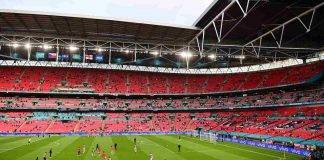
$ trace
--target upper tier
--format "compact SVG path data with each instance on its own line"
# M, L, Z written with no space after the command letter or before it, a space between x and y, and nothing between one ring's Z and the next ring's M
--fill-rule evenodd
M324 65L323 61L315 63L283 68L256 72L229 74L197 75L168 74L164 73L135 72L129 71L123 71L95 69L39 67L0 67L0 91L13 91L36 92L51 92L55 91L68 92L89 92L115 94L123 94L127 95L138 94L148 95L157 94L189 94L218 93L251 90L303 83L323 71Z

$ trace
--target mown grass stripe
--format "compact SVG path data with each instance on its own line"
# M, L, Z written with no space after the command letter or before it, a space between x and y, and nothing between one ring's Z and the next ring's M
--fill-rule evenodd
M61 137L63 138L52 140L54 139L48 138L50 139L46 139L51 142L46 145L42 146L41 146L38 148L21 157L18 159L16 160L25 160L29 159L34 160L38 156L40 160L41 160L45 153L46 151L49 158L49 150L52 149L52 157L54 157L56 155L61 154L61 151L63 151L67 145L68 145L73 142L73 141L77 139L76 137Z
M130 152L134 153L134 155L137 155L133 157L135 158L135 157L139 158L148 159L149 152L148 152L143 148L141 146L138 140L136 143L137 148L137 152L135 153L134 148L135 147L134 138L138 139L138 137L136 136L128 136L126 137L131 145L132 149L132 151ZM138 155L142 155L141 157Z
M118 160L120 159L116 156L115 152L112 152L110 148L110 146L113 146L113 142L114 144L112 137L110 136L104 136L100 137L96 137L96 141L97 140L95 144L95 145L98 144L99 144L100 147L104 150L105 150L108 155L114 159L112 160ZM96 156L100 158L98 159L103 159L100 156L101 155L98 155Z
M76 137L76 139L71 143L65 147L64 152L63 150L61 154L54 155L56 156L52 159L59 160L74 159L81 160L85 158L85 155L86 153L83 154L83 145L85 145L86 151L89 150L90 146L90 145L92 142L93 138L85 137ZM77 155L77 151L79 147L80 148L81 154L80 156Z
M4 137L6 138L1 138L0 140L0 144L4 144L9 142L13 142L19 140L25 139L28 137Z
M184 136L181 136L181 143L185 145L186 146L190 146L192 147L199 152L202 152L209 155L217 157L223 159L258 159L249 152L247 153L251 155L247 155L243 154L245 156L242 156L241 152L237 152L237 149L239 148L228 148L223 146L210 143L207 145L208 142L204 141L200 141L199 139L189 139ZM172 136L168 136L170 137L163 137L170 141L174 141L178 140L178 137ZM220 144L222 142L220 142L216 144ZM269 158L273 158L272 156Z
M6 160L11 160L16 159L25 155L34 150L36 150L40 147L44 146L52 142L50 141L52 140L54 141L58 139L60 139L63 137L50 137L52 138L44 138L40 139L37 141L30 144L27 144L27 142L24 143L24 145L22 145L16 148L9 150L5 152L0 153L1 160L3 159ZM50 140L48 139L52 139Z
M117 159L147 159L145 152L144 154L135 153L133 150L134 150L134 145L132 141L130 140L125 136L112 136L112 141L115 143L117 143L117 151L115 152L115 156L119 158Z
M155 159L168 160L185 160L187 159L181 156L180 156L171 149L163 145L161 145L147 138L149 137L146 136L140 136L140 139L139 139L141 147L142 148L147 152L149 153L147 154L153 153Z
M205 160L218 160L218 158L210 156L200 152L195 151L197 150L192 149L192 146L186 146L182 145L181 150L181 152L178 152L177 149L177 142L171 142L161 138L163 136L147 136L147 138L161 145L163 145L167 148L171 149L172 151L176 153L180 156L184 157L186 159L201 159L203 158ZM164 135L163 137L165 137Z
M10 142L5 143L0 145L0 153L1 153L11 150L18 148L29 143L28 142L29 137L25 137L22 139ZM30 138L32 139L31 144L43 139L46 139L41 137L42 138L35 137L37 138Z
M96 143L98 139L97 137L91 137L93 136L89 137L92 139L92 142L90 143L86 153L83 159L85 160L89 160L94 158L96 156L92 157L92 152L95 148Z
M236 147L227 146L225 142L216 142L212 143L207 141L201 141L198 139L189 138L184 136L182 139L190 142L206 146L207 147L215 148L216 149L221 150L226 153L223 154L234 154L238 156L247 158L252 159L256 159L256 160L260 159L259 154L258 158L254 153L246 151L243 151L248 153L241 154L243 153L238 151L236 151L240 148ZM277 158L277 156L273 157L272 155L266 155L266 157L271 158ZM262 155L261 159L265 159L264 155L263 157Z
M247 158L238 156L234 154L226 154L223 150L212 147L207 147L202 145L198 143L194 143L187 141L182 138L179 139L178 136L163 136L159 137L156 137L167 141L168 141L174 144L174 145L181 144L181 146L189 147L190 145L190 149L191 149L202 154L207 155L216 159L240 159L244 160L249 158Z
M210 147L218 148L221 149L229 154L234 154L238 155L242 157L246 157L252 159L258 160L271 159L282 159L283 157L283 153L278 151L261 148L245 145L235 143L227 142L212 142L200 140L197 138L195 138L187 136L182 136L182 139L193 142L193 143L197 143ZM286 153L286 159L297 159L301 158L301 156ZM266 156L267 158L264 157Z

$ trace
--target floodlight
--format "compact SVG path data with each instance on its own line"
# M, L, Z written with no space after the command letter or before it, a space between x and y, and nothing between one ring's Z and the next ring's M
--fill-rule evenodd
M12 44L13 48L15 48L19 47L19 44L15 42Z
M237 56L236 57L236 58L241 59L245 59L246 58L245 55L239 55Z
M25 46L26 49L30 49L31 47L30 43L26 43Z
M157 55L160 53L158 51L154 51L149 53L151 53L151 54L156 56Z
M99 52L102 52L104 50L102 48L98 47L95 49Z
M189 58L193 56L192 53L188 52L182 52L181 55L181 57L185 58Z
M207 56L211 59L215 59L216 57L216 55L215 54L211 54Z
M51 48L52 47L46 44L43 44L43 49L45 49L46 50Z
M79 49L75 46L74 45L70 45L69 48L70 51L75 51Z

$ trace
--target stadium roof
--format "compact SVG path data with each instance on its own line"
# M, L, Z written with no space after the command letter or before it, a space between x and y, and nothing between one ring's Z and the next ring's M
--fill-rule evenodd
M99 17L79 15L41 12L10 10L0 10L0 32L5 33L35 35L62 37L84 38L89 39L115 40L118 41L132 41L150 43L179 44L186 44L199 30L195 27L190 27L173 25L173 26L165 24L154 24L147 22L137 22L129 20L125 20L109 19L105 17Z
M192 26L192 24L199 16L214 0L143 0L70 0L66 0L62 1L54 0L2 0L1 2L0 9L22 10L31 11L43 11L55 13L67 14L90 15L98 17L111 17L107 19L116 19L124 21L129 21L129 20L137 22L149 22L155 24L168 24L172 26L176 25L179 26Z
M249 8L255 7L242 19L240 8L235 5L226 12L224 17L223 34L224 35L222 43L229 44L244 44L291 19L324 1L320 0L249 0L240 0L241 5L245 10L244 6L249 2ZM309 47L318 48L323 47L324 34L324 26L323 19L324 7L317 9L314 17L311 31L307 33L304 32L305 30L302 25L297 24L285 25L285 33L283 38L288 42L285 46L294 47ZM228 0L215 0L193 25L196 27L201 28L205 27L208 23L228 5L232 2ZM206 37L204 37L210 41L214 42L215 38L215 33L212 27L207 30ZM312 14L309 14L300 19L306 24L308 24ZM258 4L254 6L257 2Z
M226 0L214 0L194 23L195 26L174 25L161 23L154 23L146 21L137 21L128 19L112 18L93 16L44 12L37 12L17 10L8 10L0 9L0 33L7 33L37 35L45 35L57 37L69 37L90 39L124 41L131 41L149 43L174 44L186 44L219 13L232 1ZM321 2L320 0L309 1L303 0L296 1L294 0L285 0L287 1L277 0L270 1L264 0L239 0L242 6L249 2L251 10L244 18L240 17L241 10L238 6L231 7L226 13L224 17L223 34L222 41L218 44L237 44L242 45L250 41L271 29L283 23ZM284 40L289 42L286 46L296 47L321 48L323 43L323 35L324 31L323 20L320 19L324 9L316 11L321 13L315 14L311 31L306 34L300 31L304 28L300 25L285 26L285 32ZM212 27L206 30L205 41L208 43L215 43L216 37Z

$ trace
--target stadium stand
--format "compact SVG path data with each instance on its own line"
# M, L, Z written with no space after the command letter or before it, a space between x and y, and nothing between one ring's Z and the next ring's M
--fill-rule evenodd
M152 95L153 94L189 94L216 93L240 91L252 90L266 88L299 84L303 83L321 73L324 67L324 63L320 62L318 63L308 64L304 65L258 72L217 75L203 75L199 76L191 75L166 74L138 72L105 71L93 69L55 68L41 67L0 67L0 90L5 91L40 92L88 92L129 95L136 94Z
M229 108L252 107L278 106L296 104L301 104L305 103L309 104L313 103L315 104L324 102L324 91L319 89L314 89L310 90L297 91L283 92L278 92L276 93L272 92L264 94L241 95L224 97L211 97L205 98L193 97L166 99L159 98L141 99L110 98L99 99L97 98L49 98L51 97L44 98L22 97L0 97L0 108L21 109L56 109L60 108L67 109L92 109L115 110L122 110L126 109L130 110L143 110L152 109L157 110L180 109L214 109Z
M224 131L231 133L239 133L265 135L273 137L292 137L307 140L307 139L324 140L324 131L322 119L320 119L324 114L323 106L318 106L281 107L277 108L229 110L194 112L181 112L177 113L169 112L161 112L155 113L149 112L121 113L95 112L81 113L79 112L59 113L51 111L35 112L18 111L14 112L8 112L2 111L1 114L0 128L1 132L32 133L36 132L41 133L74 133L82 132L91 133L124 132L169 131L190 131L202 126L205 130Z

